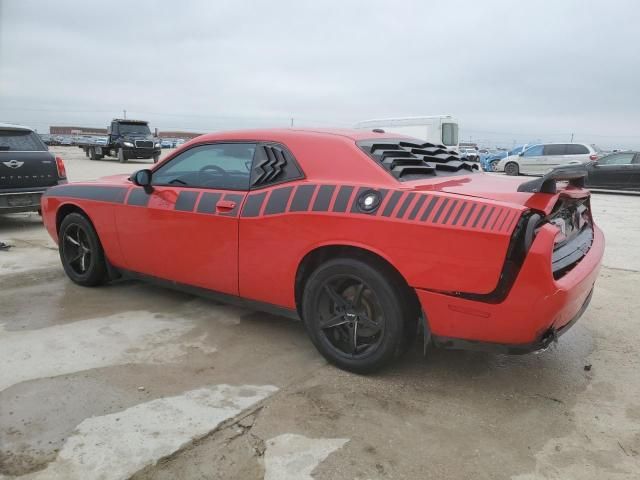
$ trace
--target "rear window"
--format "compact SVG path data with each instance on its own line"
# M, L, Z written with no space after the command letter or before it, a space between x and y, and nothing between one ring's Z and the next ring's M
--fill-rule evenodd
M367 155L383 168L400 181L415 180L440 176L451 176L471 173L480 169L477 163L461 160L457 152L442 145L437 145L416 139L377 139L360 141L356 143Z
M0 130L0 151L47 151L46 147L37 134L33 132L25 130Z
M572 155L577 154L588 154L590 153L587 147L583 145L579 144L570 144L566 146L567 148L566 154Z

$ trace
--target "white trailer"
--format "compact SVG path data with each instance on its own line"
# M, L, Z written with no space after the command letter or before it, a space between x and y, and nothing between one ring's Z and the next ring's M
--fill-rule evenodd
M435 144L442 144L450 148L458 150L459 145L458 136L458 122L450 115L439 115L435 116L428 116L396 118L376 119L363 121L356 124L356 128L361 129L381 129L387 132L396 133L413 137Z

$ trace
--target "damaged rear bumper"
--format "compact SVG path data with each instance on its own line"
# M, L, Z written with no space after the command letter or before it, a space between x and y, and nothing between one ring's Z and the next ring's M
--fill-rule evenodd
M604 235L595 225L593 241L589 250L576 265L559 279L554 279L552 269L553 246L557 230L549 224L542 227L533 243L509 293L500 303L489 303L426 290L416 289L427 323L426 327L434 344L446 348L479 350L513 354L527 353L544 349L577 322L588 306L599 270L604 250Z

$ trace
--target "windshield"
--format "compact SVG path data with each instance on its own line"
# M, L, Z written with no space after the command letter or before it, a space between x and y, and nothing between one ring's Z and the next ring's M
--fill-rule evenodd
M143 134L148 135L151 133L149 128L147 124L133 123L118 123L119 134Z
M46 151L47 148L35 132L27 130L0 130L0 151Z

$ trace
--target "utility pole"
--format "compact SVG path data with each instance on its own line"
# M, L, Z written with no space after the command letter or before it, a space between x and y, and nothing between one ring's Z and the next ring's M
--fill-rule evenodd
M573 143L574 135L574 133L571 134L571 138L570 142Z
M293 128L294 124L294 119L292 116L290 119L290 128Z
M123 112L124 117L123 117L126 121L126 109L124 109Z

